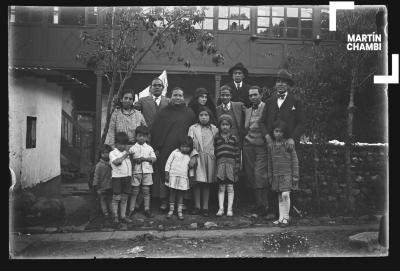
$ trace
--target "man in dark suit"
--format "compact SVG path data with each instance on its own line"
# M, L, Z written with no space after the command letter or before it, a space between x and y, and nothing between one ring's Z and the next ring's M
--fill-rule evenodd
M266 102L261 120L260 119L262 132L265 136L267 144L272 143L273 127L273 123L277 120L283 120L287 125L288 138L286 142L287 149L294 148L297 150L300 142L300 138L304 130L305 120L305 114L304 114L302 102L293 95L289 93L291 88L294 84L291 74L285 70L281 70L277 73L275 86L277 90L277 94L272 95ZM277 194L270 191L269 200L270 212L278 215ZM291 202L292 207L295 203L295 197L293 197Z
M141 111L149 128L150 128L154 120L156 113L167 106L169 102L169 99L161 95L164 88L162 80L158 78L154 78L150 86L150 95L145 97L140 98L135 104L135 109Z
M273 134L273 122L279 119L287 123L288 131L288 138L286 143L289 148L299 144L301 136L304 130L305 118L302 102L293 95L289 93L291 88L294 84L291 74L284 70L280 70L276 78L276 82L275 86L277 90L277 94L266 100L266 104L261 122L265 125L263 131L267 143L272 141L271 135Z
M238 102L242 102L248 109L251 105L249 98L248 93L250 87L251 86L243 82L243 78L247 78L248 74L248 70L245 68L243 64L239 62L234 67L230 68L228 72L233 81L225 84L231 88L231 101ZM221 99L219 98L217 102L218 106L222 103Z

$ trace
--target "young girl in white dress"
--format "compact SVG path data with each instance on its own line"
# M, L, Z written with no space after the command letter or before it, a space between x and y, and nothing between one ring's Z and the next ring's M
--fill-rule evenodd
M182 212L183 200L184 192L190 189L189 180L189 174L192 179L194 176L194 170L189 168L190 154L193 149L193 142L192 137L186 136L180 140L180 147L174 150L170 155L166 163L165 168L165 185L170 188L169 199L169 211L167 215L168 219L172 217L175 207L175 203L177 203L177 213L180 220L184 219Z

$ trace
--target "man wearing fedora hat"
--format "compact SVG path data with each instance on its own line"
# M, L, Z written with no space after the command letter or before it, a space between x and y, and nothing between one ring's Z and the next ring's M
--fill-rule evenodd
M292 76L288 71L282 69L277 73L275 86L277 90L276 94L266 100L266 104L261 121L265 126L263 126L263 133L267 142L271 142L271 138L273 131L273 123L278 120L281 120L287 123L288 133L288 139L286 143L289 148L299 144L300 138L304 130L305 118L302 102L289 92L294 83Z
M295 84L290 73L283 69L277 73L275 85L278 92L268 99L266 100L264 110L260 121L262 125L260 127L267 143L268 144L272 143L273 127L273 123L278 120L284 121L287 125L288 138L286 142L287 149L299 149L294 146L299 144L300 138L304 130L305 118L302 102L290 93L291 87ZM270 191L270 195L268 197L269 205L275 214L278 214L277 198L277 194ZM292 206L294 205L295 197L291 202Z
M247 84L243 82L243 78L247 78L248 74L248 71L246 67L240 62L239 62L229 69L228 73L233 80L233 82L230 82L225 85L229 86L231 89L231 101L236 102L242 102L248 109L251 105L250 100L249 101L248 90L249 92L250 85ZM222 102L220 98L219 98L217 102L218 106Z

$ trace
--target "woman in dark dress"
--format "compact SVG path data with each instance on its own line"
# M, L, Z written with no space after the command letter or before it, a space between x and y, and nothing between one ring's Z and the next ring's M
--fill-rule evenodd
M209 108L212 112L214 117L215 115L216 117L216 107L213 101L208 92L205 88L196 88L195 93L194 97L189 101L188 107L192 109L196 115L194 116L198 116L200 107L205 106ZM210 123L216 124L216 120L213 118Z
M165 185L165 164L171 152L179 147L179 139L184 136L187 136L188 130L191 125L195 123L195 115L192 109L187 107L184 101L184 96L182 88L176 86L172 91L170 103L167 107L159 111L156 115L150 131L151 135L151 144L157 156L157 160L154 169L158 173L160 178L154 178L152 196L155 197L159 197L161 201L161 209L165 211L167 207L168 189Z

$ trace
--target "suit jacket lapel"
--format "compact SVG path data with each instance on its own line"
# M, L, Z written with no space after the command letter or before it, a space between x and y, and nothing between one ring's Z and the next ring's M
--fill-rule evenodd
M240 113L241 113L239 108L237 107L239 106L235 106L238 104L235 104L235 105L231 102L232 109L234 114L237 127L240 128L240 123L239 123L241 118Z

